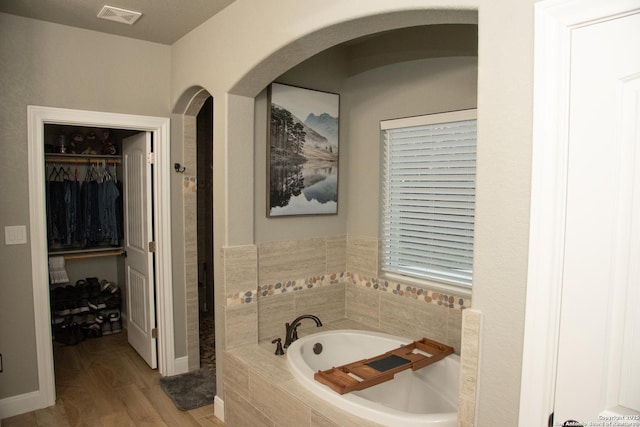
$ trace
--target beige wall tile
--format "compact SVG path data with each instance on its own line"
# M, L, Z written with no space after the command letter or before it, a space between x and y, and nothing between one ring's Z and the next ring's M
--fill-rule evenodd
M278 427L301 427L310 425L310 409L307 405L294 404L290 395L282 390L271 382L266 380L253 372L251 372L249 382L250 402L257 408L275 422Z
M460 354L461 348L461 338L462 320L462 316L463 310L455 309L447 309L447 336L445 344L452 346L454 349L456 354Z
M345 287L346 313L347 318L359 322L375 327L379 327L380 293L379 291L358 286L348 283Z
M236 427L274 427L277 425L265 415L252 405L242 396L235 392L233 383L229 382L225 380L225 394L224 398L225 408L225 425Z
M317 316L324 322L329 322L336 321L345 317L345 290L344 285L332 285L296 292L294 293L295 299L295 315L312 314Z
M460 381L459 418L459 426L474 426L476 416L475 411L477 399L479 356L482 320L480 311L471 309L465 309L462 313L461 363Z
M328 419L321 414L314 410L311 410L311 416L310 427L339 427L338 424Z
M378 273L378 239L349 236L347 238L346 261L346 269L351 272L365 275L369 277L377 277Z
M326 268L325 273L329 274L347 271L346 264L346 254L347 236L331 236L326 238Z
M305 388L295 379L290 380L282 383L282 387L297 398L300 404L305 405L311 408L311 426L318 426L363 427L375 427L380 425L366 420L351 414L325 401L320 399Z
M259 340L268 339L272 339L276 337L281 337L284 343L285 327L285 323L293 320L295 316L294 305L294 293L286 293L284 294L258 298L258 308L259 312L258 316Z
M458 410L458 427L472 427L474 424L476 406L475 401L471 401L466 399L460 399Z
M326 267L326 244L324 238L311 238L307 239L261 243L258 246L258 263L259 267L258 280L259 284L266 284L284 280L292 280L311 277L324 274Z
M225 293L226 295L249 290L255 290L257 287L257 247L254 245L245 245L243 246L226 247L222 249L223 265L223 275L226 288Z
M231 349L243 345L256 343L258 339L257 303L250 303L226 308L226 329L225 333L226 339L226 349Z
M380 329L396 335L402 336L413 339L418 339L425 337L441 342L446 342L447 313L449 309L433 304L429 304L421 301L406 297L401 297L388 292L380 292Z
M248 395L249 391L249 372L241 361L231 355L227 351L224 354L225 378L225 382L233 383L234 391L244 396Z

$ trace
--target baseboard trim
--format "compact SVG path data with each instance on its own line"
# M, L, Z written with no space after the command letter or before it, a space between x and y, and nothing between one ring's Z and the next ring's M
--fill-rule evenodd
M188 355L183 357L175 358L174 363L174 373L175 375L185 373L189 371Z
M41 395L39 391L35 391L2 399L0 401L0 419L6 418L37 410L42 408Z
M217 394L214 399L214 415L223 422L224 422L224 402Z

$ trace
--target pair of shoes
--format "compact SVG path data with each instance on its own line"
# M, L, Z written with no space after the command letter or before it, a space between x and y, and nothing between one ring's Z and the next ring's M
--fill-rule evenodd
M85 337L80 325L74 322L68 322L62 324L54 325L53 329L54 331L54 338L57 342L68 345L75 345L80 342L84 341Z
M109 315L102 312L100 312L95 316L95 320L96 324L100 329L101 333L101 335L107 335L111 334L111 326L109 322Z
M82 327L84 334L87 338L97 338L102 336L102 330L100 325L96 323L91 323L93 324L86 324Z
M100 313L95 317L96 324L100 325L102 333L102 335L108 335L114 333L121 332L122 328L121 315L119 310L115 310L109 313Z

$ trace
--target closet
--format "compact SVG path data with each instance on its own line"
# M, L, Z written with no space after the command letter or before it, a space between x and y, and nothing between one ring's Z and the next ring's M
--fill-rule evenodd
M138 131L46 124L44 132L46 210L52 332L55 343L66 345L73 345L85 340L121 332L125 319L122 314L126 304L125 297L124 249L123 244L125 219L123 213L122 140Z

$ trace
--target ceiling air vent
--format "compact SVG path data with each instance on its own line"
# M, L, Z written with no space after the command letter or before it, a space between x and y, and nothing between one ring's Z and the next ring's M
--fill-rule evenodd
M105 5L100 11L97 16L99 18L113 21L130 25L134 24L138 20L142 14L141 12L134 11L111 6Z

